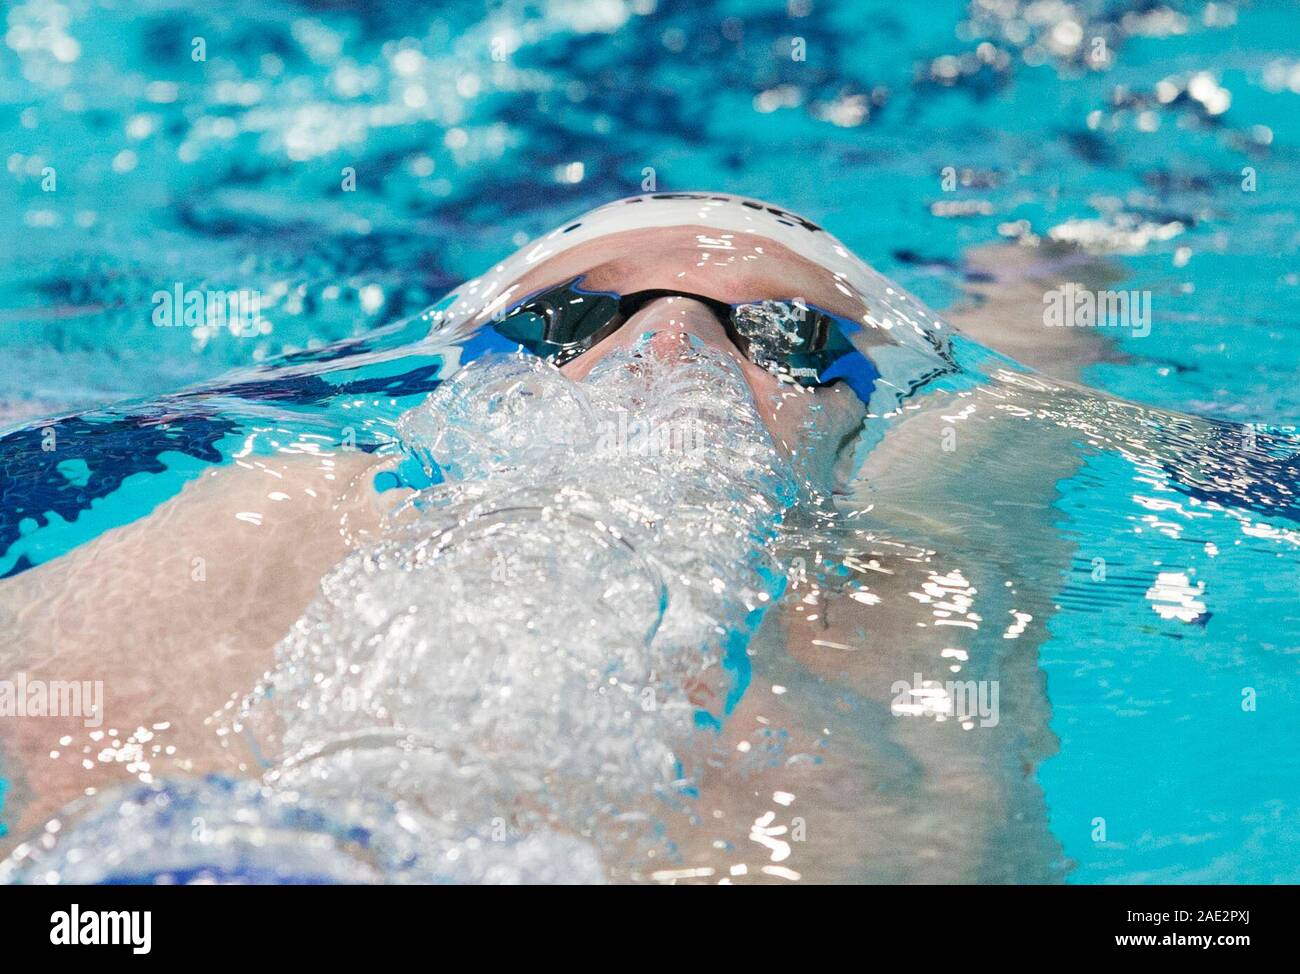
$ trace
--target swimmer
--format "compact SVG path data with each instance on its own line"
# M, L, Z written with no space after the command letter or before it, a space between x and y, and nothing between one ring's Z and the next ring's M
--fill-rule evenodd
M691 700L719 716L718 747L735 755L778 728L785 742L768 762L699 762L693 815L711 820L712 829L671 826L673 859L660 866L619 864L612 879L711 878L930 881L1049 878L1056 852L1043 825L1042 801L1025 770L1052 747L1031 646L985 665L1023 718L1005 730L959 737L932 723L891 718L894 680L967 652L965 630L922 628L908 593L933 585L937 568L961 605L961 590L1001 583L965 577L943 558L988 533L980 524L958 539L923 515L930 501L975 475L999 482L1009 503L1042 508L1051 490L1018 481L973 450L951 458L938 451L949 395L896 422L878 443L866 431L872 416L895 415L914 392L957 370L948 328L892 288L821 228L774 205L717 194L672 194L611 203L546 235L460 289L434 316L428 341L456 356L525 349L580 385L600 376L603 363L684 361L700 347L732 364L754 412L773 448L790 463L810 510L840 508L875 529L859 563L875 564L872 598L886 603L873 613L856 574L812 582L819 559L844 563L843 555L811 548L796 554L811 571L792 577L792 595L767 615L753 641L754 677L735 702L722 706L728 688L702 681ZM102 680L106 689L104 725L92 733L78 717L0 723L0 765L11 782L5 812L13 843L88 792L169 775L254 773L219 737L211 720L277 667L277 648L317 600L323 576L391 530L404 493L374 491L375 473L393 468L393 457L353 451L288 451L207 470L151 513L0 583L0 662L32 679ZM753 844L757 828L767 867L741 871L721 846ZM1047 614L1050 586L1029 583L1018 604ZM1005 431L979 415L968 424L974 442L995 442ZM1027 447L1042 456L1070 457L1064 432ZM793 848L777 818L798 819L808 830ZM828 732L845 706L855 713L850 732ZM1030 851L1012 863L998 858L1004 845ZM1060 545L1044 518L1042 551ZM962 812L938 829L940 809ZM792 681L807 685L807 693L784 693Z

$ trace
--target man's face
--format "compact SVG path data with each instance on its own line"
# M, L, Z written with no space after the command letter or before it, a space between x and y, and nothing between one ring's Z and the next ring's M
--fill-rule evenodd
M748 360L731 340L724 326L707 304L687 296L667 296L651 301L628 319L621 327L584 354L564 365L560 371L576 381L584 379L601 360L617 349L629 347L649 335L646 351L669 361L693 338L724 353L736 363L751 393L758 412L777 446L789 455L812 450L811 437L832 437L836 446L845 433L860 424L866 411L853 392L841 385L809 390L784 380Z
M578 280L583 291L626 296L652 292L660 295L643 304L625 320L614 317L615 330L562 368L569 377L580 381L614 349L627 348L649 336L649 347L667 358L680 343L695 339L723 352L738 365L768 432L782 451L820 464L828 449L831 457L865 419L865 405L843 382L808 390L751 362L733 342L718 315L723 307L765 302L816 308L844 321L866 326L869 307L855 281L854 268L863 266L827 233L795 216L756 202L732 197L683 194L686 198L639 198L609 204L534 241L464 291L469 328L486 327L492 317L530 297ZM850 338L865 355L891 338L870 326L853 331Z

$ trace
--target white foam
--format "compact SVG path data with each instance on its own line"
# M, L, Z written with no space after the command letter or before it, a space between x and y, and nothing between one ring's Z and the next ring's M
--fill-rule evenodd
M249 699L230 736L248 738L272 765L267 782L329 800L370 792L396 802L443 858L454 848L462 870L494 837L583 836L604 861L653 840L653 822L687 792L702 687L714 689L705 706L717 716L739 677L724 665L726 636L752 625L761 593L776 589L764 573L765 544L795 488L788 464L775 450L733 362L710 348L685 346L669 361L635 349L607 357L581 385L536 358L510 356L474 362L402 419L398 429L408 449L447 479L411 500L380 544L353 554L323 579L321 596L280 644L275 671ZM630 429L689 430L690 436L628 438ZM543 868L545 838L528 846L533 871Z
M590 882L637 875L639 862L661 865L668 850L659 822L688 809L692 769L711 750L711 721L745 682L744 639L778 586L766 549L796 486L789 463L773 446L734 362L714 349L684 343L666 358L638 347L609 355L578 385L541 360L519 355L478 360L447 382L397 425L406 449L445 479L413 497L388 524L381 541L348 557L322 579L320 595L277 646L275 667L232 713L219 717L223 738L263 782L170 781L98 797L52 841L9 860L8 879L72 876L85 883L118 875L310 876L347 881Z

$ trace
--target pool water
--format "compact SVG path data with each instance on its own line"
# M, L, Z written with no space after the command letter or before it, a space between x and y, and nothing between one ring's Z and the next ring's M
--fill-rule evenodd
M33 2L10 8L0 73L6 93L8 252L0 288L0 417L0 573L16 578L152 511L208 469L316 437L378 454L411 444L398 427L474 348L430 340L424 309L534 236L620 195L707 189L771 200L826 227L866 261L933 306L952 307L982 278L971 254L992 243L1074 243L1112 264L1124 287L1152 292L1151 334L1104 329L1110 353L1083 369L1084 382L1127 403L1036 378L970 340L954 341L955 369L924 391L951 400L949 427L1023 438L971 461L950 483L914 483L903 463L868 458L852 505L861 515L826 526L791 518L777 550L823 576L853 577L869 613L876 575L917 573L909 624L965 622L969 670L1002 680L1009 753L1033 755L1028 786L1003 769L991 775L1011 811L981 849L993 866L953 869L962 876L1102 882L1296 882L1300 875L1297 647L1296 334L1300 89L1291 6L992 5L611 3L410 5L258 5L192 13L145 3L126 9ZM780 656L760 629L749 654L788 698L851 708L855 730L870 739L869 710L828 676L853 667L812 655ZM183 290L258 292L259 314L245 326L157 327L155 293ZM942 833L944 794L893 770L891 789L916 792L900 807L939 818L917 830ZM915 879L907 864L863 868L862 879ZM538 861L596 864L561 843ZM856 639L898 652L866 625ZM391 480L420 487L418 463ZM926 657L925 676L957 656Z

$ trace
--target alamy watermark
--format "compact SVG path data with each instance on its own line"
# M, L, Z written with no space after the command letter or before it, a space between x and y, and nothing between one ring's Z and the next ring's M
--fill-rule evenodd
M1075 283L1067 283L1057 288L1044 292L1043 324L1049 327L1115 327L1131 329L1134 337L1140 338L1149 335L1151 328L1151 291L1126 291L1092 290Z
M104 686L102 681L73 681L29 679L26 673L19 672L13 680L0 680L0 718L11 717L29 718L44 717L81 717L85 727L96 728L102 725L104 714Z
M261 326L261 291L245 289L225 291L188 288L183 282L176 282L170 290L157 290L150 298L153 306L152 321L156 327L177 327L227 329L235 337L253 336L259 333Z
M151 936L152 916L151 911L82 910L78 903L72 903L69 909L53 912L50 917L51 928L49 938L51 945L123 945L132 947L132 953L138 955L149 954L151 950Z
M627 410L616 410L615 418L603 420L597 425L597 449L601 451L643 457L656 457L674 455L698 455L704 452L706 438L703 425L688 417L678 420L659 422L632 416Z
M947 681L925 680L920 673L915 673L913 681L897 680L891 686L891 712L897 716L928 716L940 719L955 718L968 729L974 726L977 719L980 727L996 727L999 722L999 681L951 680Z

